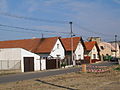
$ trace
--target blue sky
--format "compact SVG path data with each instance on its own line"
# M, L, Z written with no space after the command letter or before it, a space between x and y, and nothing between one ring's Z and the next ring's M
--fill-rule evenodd
M44 37L59 36L66 37L70 37L70 35L69 34L44 32L45 31L66 32L70 32L69 23L67 22L72 21L73 23L73 31L76 35L77 36L82 36L85 40L87 37L94 36L102 37L104 41L109 41L114 40L114 34L118 35L118 40L120 40L120 0L0 0L0 13L7 13L15 15L29 17L42 19L47 21L37 21L27 20L11 17L5 16L1 14L0 15L0 24L8 25L11 26L15 26L33 29L42 30L44 30L42 31L37 32L31 31L26 31L21 29L17 29L5 27L0 26L0 41L5 40L23 39L35 37L41 37L41 33L43 33ZM56 22L52 23L54 22L49 22L51 20ZM64 23L61 23L56 21L60 21ZM14 32L17 31L19 32Z

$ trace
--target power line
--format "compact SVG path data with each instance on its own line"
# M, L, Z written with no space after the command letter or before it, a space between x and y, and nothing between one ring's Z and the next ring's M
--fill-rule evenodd
M63 21L59 21L59 20L47 20L47 19L34 18L34 17L26 17L26 16L20 16L20 15L10 14L10 13L6 13L6 12L0 12L1 15L3 15L3 16L8 16L8 17L18 18L18 19L24 19L24 20L41 21L41 22L48 22L48 23L59 23L59 24L68 24L69 23L69 21L65 21L64 19ZM77 23L73 25L76 25L77 27L82 28L84 31L87 31L87 32L93 33L98 35L103 35L108 37L113 37L113 35L108 35L108 34L105 34L100 32L97 32L90 30L84 27L79 26ZM25 28L18 28L17 26L16 28L18 28L18 29L26 29L27 31L28 29ZM50 32L50 31L45 31L45 30L43 32ZM59 33L65 33L65 32L59 32ZM37 31L34 29L34 31ZM53 31L51 33L56 31ZM76 34L76 35L79 35L79 34ZM41 32L42 30L40 30ZM57 31L56 33L58 33ZM30 29L29 29L30 30ZM67 33L68 33L68 32ZM118 37L119 37L119 36Z
M25 33L29 34L27 33L32 34L34 33L35 34L37 33L33 32L32 33L27 31L28 32L23 31L19 31L6 29L1 29L0 27L0 31L4 31L15 32Z
M5 31L10 32L16 32L26 34L30 35L31 33L32 37L34 35L39 35L42 33L35 32L31 32L33 33L26 31L28 32L24 31L19 31L7 29L1 29L0 27L0 31L4 31L7 32ZM43 35L53 35L52 36L56 34L51 33L47 33ZM55 36L61 36L59 33L58 35ZM62 37L63 36L64 36L63 34ZM65 36L66 36L67 35L65 35ZM36 37L37 36L35 36L35 37ZM47 36L45 36L45 37L46 37Z
M13 26L2 24L0 24L0 26L4 27L8 27L12 28L21 29L29 31L40 32L40 31L50 33L58 33L65 34L69 34L69 32L60 32L52 31L40 30L27 28L21 27Z
M74 24L79 28L80 28L84 29L82 30L85 31L99 35L101 35L109 37L113 37L113 35L105 34L100 32L96 32L88 29L84 27L77 25L79 24Z
M43 19L30 17L23 16L11 14L10 13L0 12L1 15L15 18L27 20L36 21L46 22L51 23L55 23L64 24L68 24L69 22L68 21L64 21L52 20Z

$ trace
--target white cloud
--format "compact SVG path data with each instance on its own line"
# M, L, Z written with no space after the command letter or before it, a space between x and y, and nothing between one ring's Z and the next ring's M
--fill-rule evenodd
M0 11L5 12L8 10L7 0L0 0Z

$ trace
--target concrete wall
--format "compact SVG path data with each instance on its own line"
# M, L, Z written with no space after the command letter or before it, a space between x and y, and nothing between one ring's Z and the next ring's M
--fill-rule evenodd
M84 48L81 42L79 42L77 47L75 51L75 60L84 59Z

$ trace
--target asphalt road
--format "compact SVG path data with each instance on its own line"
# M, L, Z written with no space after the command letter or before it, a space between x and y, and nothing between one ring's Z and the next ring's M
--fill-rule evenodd
M71 68L56 70L52 70L54 71L49 70L44 72L34 72L30 73L16 74L4 76L0 76L0 84L3 83L13 82L18 81L31 79L35 78L39 78L44 77L56 75L68 73L81 71L81 68L79 67L73 67L75 68ZM104 63L94 64L92 65L101 66L110 66L116 64L114 63L106 62Z

